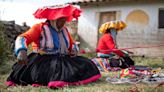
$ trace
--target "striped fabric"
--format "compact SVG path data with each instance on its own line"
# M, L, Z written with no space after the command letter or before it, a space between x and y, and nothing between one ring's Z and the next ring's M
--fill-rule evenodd
M96 65L100 71L105 72L107 72L111 70L111 68L109 64L110 60L107 58L93 58L92 60Z
M46 47L50 49L53 49L54 47L53 40L50 29L49 28L47 25L44 25L43 27L45 31L44 30L46 37Z
M58 30L51 27L47 26L49 25L44 25L43 28L45 30L41 32L40 47L40 49L43 49L49 51L51 50L52 52L54 51L60 53L64 54L63 53L67 54L68 52L68 48L70 45L70 43L68 33L66 29L64 28L63 27L61 31L55 31ZM56 40L57 39L59 40Z

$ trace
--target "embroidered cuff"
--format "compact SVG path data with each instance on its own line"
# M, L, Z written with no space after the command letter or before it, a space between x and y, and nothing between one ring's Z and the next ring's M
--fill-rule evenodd
M23 37L17 37L16 41L15 42L15 52L16 56L17 56L20 50L26 50L27 52L27 46L26 48L25 41L26 39Z
M72 50L76 52L80 51L79 50L79 47L75 44L73 44L73 46Z

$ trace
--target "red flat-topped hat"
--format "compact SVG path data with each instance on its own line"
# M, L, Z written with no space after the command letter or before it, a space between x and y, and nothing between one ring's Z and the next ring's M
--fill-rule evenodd
M65 5L60 5L52 6L48 6L41 8L37 9L37 11L33 14L35 18L42 19L55 20L62 17L67 17L67 21L69 22L72 21L73 18L77 18L76 19L80 16L81 11L82 10L72 5L68 4Z

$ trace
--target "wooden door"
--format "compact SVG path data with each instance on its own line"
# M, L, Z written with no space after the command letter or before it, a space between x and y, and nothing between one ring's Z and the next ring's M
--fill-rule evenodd
M98 30L100 27L103 23L116 20L116 12L114 11L110 11L112 12L104 12L100 13L100 18ZM100 38L102 34L101 35L98 31L98 41L99 39Z

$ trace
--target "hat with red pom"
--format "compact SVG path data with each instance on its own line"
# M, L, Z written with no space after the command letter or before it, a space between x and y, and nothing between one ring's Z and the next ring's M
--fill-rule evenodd
M67 5L60 5L52 6L48 6L41 8L37 9L37 11L33 14L35 18L40 19L57 20L56 19L63 17L67 17L67 21L70 22L73 18L77 18L76 19L80 16L81 11L82 10L70 4L65 4Z

